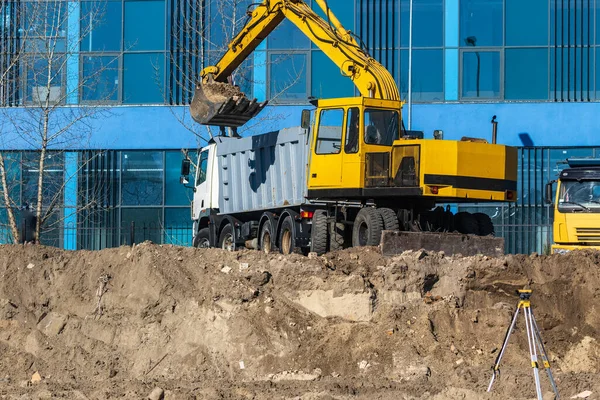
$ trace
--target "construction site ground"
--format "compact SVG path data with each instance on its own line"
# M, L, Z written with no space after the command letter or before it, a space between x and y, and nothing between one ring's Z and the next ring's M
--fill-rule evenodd
M394 257L382 257L377 248L350 249L321 256L282 255L246 250L234 252L143 243L135 246L95 251L67 251L41 246L0 245L0 399L139 399L144 398L195 399L531 399L536 396L523 319L519 319L501 366L501 374L491 394L486 393L491 371L517 303L516 289L533 288L532 306L549 354L561 397L600 398L600 345L597 338L600 327L600 253L586 252L547 256L462 257L413 250ZM553 399L549 383L542 369L543 398Z

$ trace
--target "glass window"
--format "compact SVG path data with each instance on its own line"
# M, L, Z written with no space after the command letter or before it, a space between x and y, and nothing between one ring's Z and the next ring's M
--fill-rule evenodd
M496 98L500 97L500 51L484 51L466 52L462 52L462 89L461 94L463 98L483 99Z
M123 102L129 104L160 103L164 102L164 53L133 53L124 55L123 67Z
M4 169L6 173L7 182L10 199L14 202L12 206L17 206L21 205L20 197L21 185L21 154L18 152L3 152L2 156L4 163ZM0 204L4 205L3 189L0 184L0 194L2 194Z
M122 152L121 172L122 171L121 179L122 205L163 205L163 152L157 152L132 151L132 152Z
M24 38L39 37L66 37L67 13L68 2L64 1L29 1L27 2L21 2L22 6L26 12L19 17L23 19L25 26Z
M64 54L45 54L43 55L32 55L23 58L23 62L22 66L27 72L27 101L36 104L45 104L46 100L51 104L56 104L64 101L64 89L63 85L66 71Z
M343 126L344 110L342 109L331 109L327 110L322 110L320 116L317 141L315 150L316 154L338 154L341 150L341 146Z
M365 126L364 130L365 134L365 143L372 144L390 146L394 143L392 142L399 139L399 116L397 112L388 110L366 109L364 113Z
M288 19L284 19L280 25L267 37L267 47L270 49L305 49L310 47L310 39Z
M581 49L556 48L550 48L550 91L552 96L558 100L579 100L584 101L588 99L588 55L586 51L581 52ZM593 73L590 76L591 83L590 90L590 96L592 100L594 99L593 78ZM594 57L592 49L589 56ZM599 53L597 50L596 56L597 58ZM598 67L595 72L598 73ZM593 68L593 64L589 66Z
M503 46L503 0L460 0L460 46L472 46L471 42L476 46Z
M165 208L165 222L163 243L168 244L172 244L182 246L192 246L192 233L191 212L189 207L185 208Z
M192 189L186 187L180 183L181 169L181 165L184 155L179 151L168 151L165 153L166 159L166 171L165 194L165 205L180 205L182 206L189 205L193 197L193 193ZM190 152L188 155L195 164L195 152ZM190 171L190 175L193 177L194 171Z
M357 153L359 146L359 140L360 112L358 108L354 107L348 110L348 115L346 127L346 137L344 151L348 154Z
M210 50L226 50L229 42L238 33L248 20L246 12L251 4L256 3L252 0L237 0L233 1L211 0L208 8L209 18L207 18L205 29L209 32L208 46Z
M86 56L82 56L82 77L80 83L82 101L94 101L98 102L117 101L119 92L119 61L117 56Z
M295 53L291 54L270 54L270 99L275 100L305 100L307 97L307 71L306 54L302 53Z
M162 208L122 208L122 244L131 244L132 232L133 227L133 239L135 243L140 243L144 241L149 240L155 243L161 243L162 213Z
M357 34L367 47L374 53L373 49L384 47L397 47L397 40L398 42L397 32L400 28L396 14L400 7L396 1L361 1L362 8L357 20L359 25Z
M81 18L80 33L82 38L80 45L81 51L117 51L121 50L122 29L122 5L121 1L91 1L91 2L81 2Z
M196 186L200 185L206 181L206 176L208 164L208 151L204 151L203 153L202 151L200 158L198 162L199 166L198 172L196 180Z
M505 56L505 99L510 100L548 100L548 48L534 49L530 48L528 49L506 49Z
M125 43L124 51L164 50L165 46L165 4L164 0L146 0L142 1L125 1L124 33Z
M351 97L354 96L354 84L350 78L342 75L340 68L332 62L330 58L321 51L313 51L311 57L311 62L312 66L311 73L311 96L318 98Z
M46 153L44 164L44 182L42 190L42 202L45 207L53 203L57 206L62 205L63 201L62 193L64 184L64 167L63 154L57 153ZM38 182L40 167L40 152L26 152L21 156L23 157L22 174L22 201L34 206L37 202L38 190Z
M519 0L506 0L506 46L523 46L548 45L548 0L529 0L525 1Z
M414 101L443 101L444 97L443 50L413 50L412 65L412 89ZM406 62L408 67L408 59Z
M443 31L444 27L443 0L413 0L413 47L439 47L443 46Z

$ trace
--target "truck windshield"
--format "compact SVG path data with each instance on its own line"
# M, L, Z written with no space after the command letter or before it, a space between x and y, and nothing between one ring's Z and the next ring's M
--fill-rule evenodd
M600 213L600 181L565 181L561 181L558 204L558 210L562 212L589 212Z
M364 113L365 129L365 143L370 144L390 146L393 144L393 141L399 139L399 117L398 112L392 110L366 109Z

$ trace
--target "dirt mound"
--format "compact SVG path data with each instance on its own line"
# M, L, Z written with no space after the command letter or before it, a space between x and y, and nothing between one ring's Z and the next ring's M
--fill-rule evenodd
M165 390L165 399L430 399L533 398L535 393L523 323L520 319L501 366L503 372L491 395L485 394L492 366L517 302L516 289L530 286L536 318L547 345L562 398L588 390L596 397L600 391L595 375L600 371L599 314L596 300L600 294L600 254L576 253L561 256L449 257L437 253L411 252L385 259L373 248L343 251L318 257L268 255L255 251L225 252L220 250L184 248L143 243L137 246L103 250L70 252L39 246L0 246L0 397L5 398L145 398L156 386ZM38 372L41 382L31 384L33 373ZM541 379L544 390L551 390L547 380Z

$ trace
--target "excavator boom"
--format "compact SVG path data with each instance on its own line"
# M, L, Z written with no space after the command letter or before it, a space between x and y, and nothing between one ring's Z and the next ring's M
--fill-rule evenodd
M386 100L400 100L399 92L393 77L386 68L373 58L359 45L350 32L344 29L324 0L316 0L317 4L322 8L327 20L319 16L303 0L265 0L253 9L249 20L236 37L230 42L228 49L218 63L203 70L190 107L192 117L201 124L234 127L241 126L260 112L267 103L249 99L235 87L229 84L228 80L233 72L282 21L286 18L294 24L339 67L342 74L352 79L362 96Z

